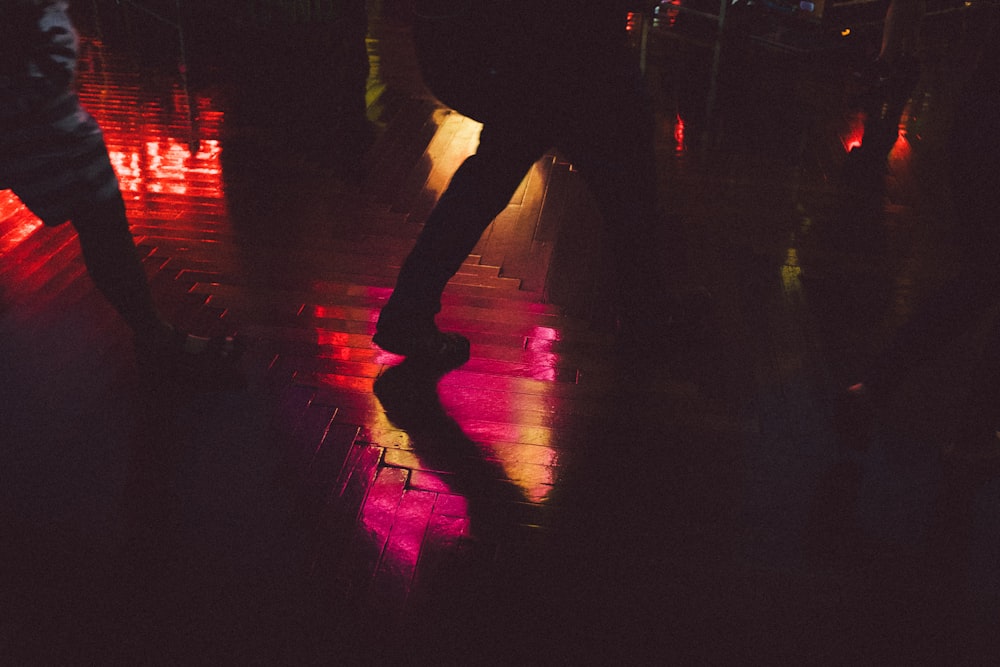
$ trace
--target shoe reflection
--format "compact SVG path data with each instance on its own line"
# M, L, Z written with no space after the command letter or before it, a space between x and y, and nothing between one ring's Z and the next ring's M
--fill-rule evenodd
M488 458L482 450L447 412L440 400L438 384L445 372L424 363L407 359L387 370L374 382L374 393L381 403L390 422L408 433L414 452L426 470L436 472L453 493L463 496L466 501L471 535L477 539L491 540L502 536L517 528L518 504L527 502L519 487L508 479L502 465Z

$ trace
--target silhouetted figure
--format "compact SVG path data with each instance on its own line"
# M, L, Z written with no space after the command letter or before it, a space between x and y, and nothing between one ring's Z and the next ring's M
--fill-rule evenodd
M681 263L679 249L660 242L652 111L633 52L629 51L626 28L628 1L598 0L583 7L567 0L470 3L451 0L416 1L414 31L422 71L429 88L445 103L484 124L476 153L460 166L430 216L398 276L394 292L379 316L374 343L390 352L437 362L444 367L457 367L469 358L469 342L463 335L441 332L434 323L445 287L491 222L507 205L531 165L550 148L557 148L579 169L593 193L605 223L607 252L615 268L614 286L624 350L641 345L654 350L680 316L679 299L671 298L663 272Z
M975 8L970 24L978 31L976 64L955 105L949 145L950 186L955 216L953 236L961 254L961 272L938 288L880 352L859 381L836 393L833 418L842 456L819 481L811 506L809 539L816 555L838 559L860 572L874 565L882 576L873 581L862 606L846 609L861 629L873 629L871 610L882 610L887 627L905 617L904 629L927 627L932 631L922 638L950 664L995 663L997 647L995 627L997 592L975 576L995 577L995 562L977 563L976 543L993 539L979 516L984 498L990 497L987 483L1000 472L1000 328L991 312L1000 296L1000 176L1000 143L996 131L1000 98L1000 3ZM962 390L969 391L936 458L923 459L921 443L883 438L879 449L868 454L879 421L908 378L958 340L988 321L984 347ZM900 527L876 517L894 502L884 488L896 483L900 477L911 502L927 501L926 511L914 511L920 539L900 541L892 536ZM881 640L898 632L884 627L877 634ZM874 501L876 522L863 518ZM919 591L910 605L905 591ZM940 402L948 397L935 396L930 400Z
M0 18L0 187L11 189L46 225L58 225L70 219L77 232L87 269L97 287L134 331L136 346L142 360L174 365L235 360L240 347L232 337L200 338L177 331L157 310L131 235L122 197L98 123L81 105L74 89L78 41L68 14L67 0L10 0L3 3Z
M359 161L374 139L374 129L367 116L367 86L369 67L367 47L368 17L365 0L342 0L319 3L280 2L237 4L235 10L223 11L210 5L200 11L207 15L204 23L223 33L223 40L196 23L192 28L196 41L206 44L201 48L224 65L228 102L225 148L231 152L245 146L238 159L253 162L262 173L273 168L273 158L265 152L291 152L308 158L312 163L350 174L358 169Z
M978 43L976 65L955 106L953 127L949 145L952 198L956 215L956 237L961 253L963 270L953 279L944 285L896 336L862 381L855 384L838 398L837 426L843 440L855 449L865 448L871 435L876 413L911 372L939 352L957 337L968 332L996 304L1000 285L1000 228L996 217L1000 207L1000 141L996 132L1000 95L1000 7L991 2L974 14L982 36ZM982 362L972 383L972 400L978 413L969 423L972 433L961 434L955 444L967 456L1000 460L1000 441L996 432L1000 424L1000 328L995 324L987 337Z
M926 0L891 0L886 14L879 53L875 59L855 75L864 91L861 96L865 114L865 129L861 145L852 150L847 168L861 171L861 177L871 177L870 171L877 170L878 175L898 136L899 122L906 103L919 78L920 66L918 55L921 26L926 7Z

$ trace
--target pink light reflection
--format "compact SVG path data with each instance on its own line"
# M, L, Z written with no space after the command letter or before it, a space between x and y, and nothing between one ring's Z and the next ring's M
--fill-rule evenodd
M359 518L368 538L380 553L379 561L384 563L387 559L394 570L401 574L407 573L411 576L414 569L419 551L419 542L415 545L406 542L390 547L390 536L398 515L408 473L404 469L388 467L379 468L377 476L369 489Z

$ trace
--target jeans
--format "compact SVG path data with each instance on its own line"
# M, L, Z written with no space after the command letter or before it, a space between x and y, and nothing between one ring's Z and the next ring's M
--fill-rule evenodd
M555 148L573 163L585 179L597 203L604 222L609 253L616 267L616 292L626 299L626 285L645 285L644 290L660 290L659 267L666 258L657 255L657 176L654 150L652 109L637 70L591 82L568 82L546 100L529 100L507 113L497 113L481 131L477 152L464 161L434 208L398 276L396 287L379 321L428 322L440 311L442 293L491 222L508 204L527 171L548 149Z

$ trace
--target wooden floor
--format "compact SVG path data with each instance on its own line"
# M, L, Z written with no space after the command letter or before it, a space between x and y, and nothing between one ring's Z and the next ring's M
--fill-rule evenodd
M619 367L606 327L599 219L573 167L554 152L540 161L448 288L439 323L472 339L472 360L437 381L410 377L398 358L372 347L373 324L420 226L458 164L476 148L477 124L436 104L418 85L405 28L376 19L367 42L372 66L365 103L374 139L358 156L303 150L283 128L231 112L235 92L225 79L195 79L189 92L170 68L152 71L124 44L88 35L82 69L83 100L103 126L157 301L176 323L202 333L238 331L248 340L245 389L148 383L137 376L128 331L89 283L71 227L43 228L10 193L0 193L0 528L0 653L16 664L291 664L620 665L727 664L989 664L1000 589L997 481L988 475L954 477L937 461L963 397L962 375L976 360L975 331L912 380L886 415L881 437L869 453L847 462L830 429L832 391L854 378L923 295L955 267L944 163L948 107L961 73L961 25L951 24L929 51L871 217L846 219L839 175L860 122L846 101L852 51L793 52L738 39L721 46L661 30L652 37L648 74L657 104L664 216L691 252L683 282L708 286L717 298L709 323L694 334L666 339L638 376ZM847 528L852 505L867 541Z

